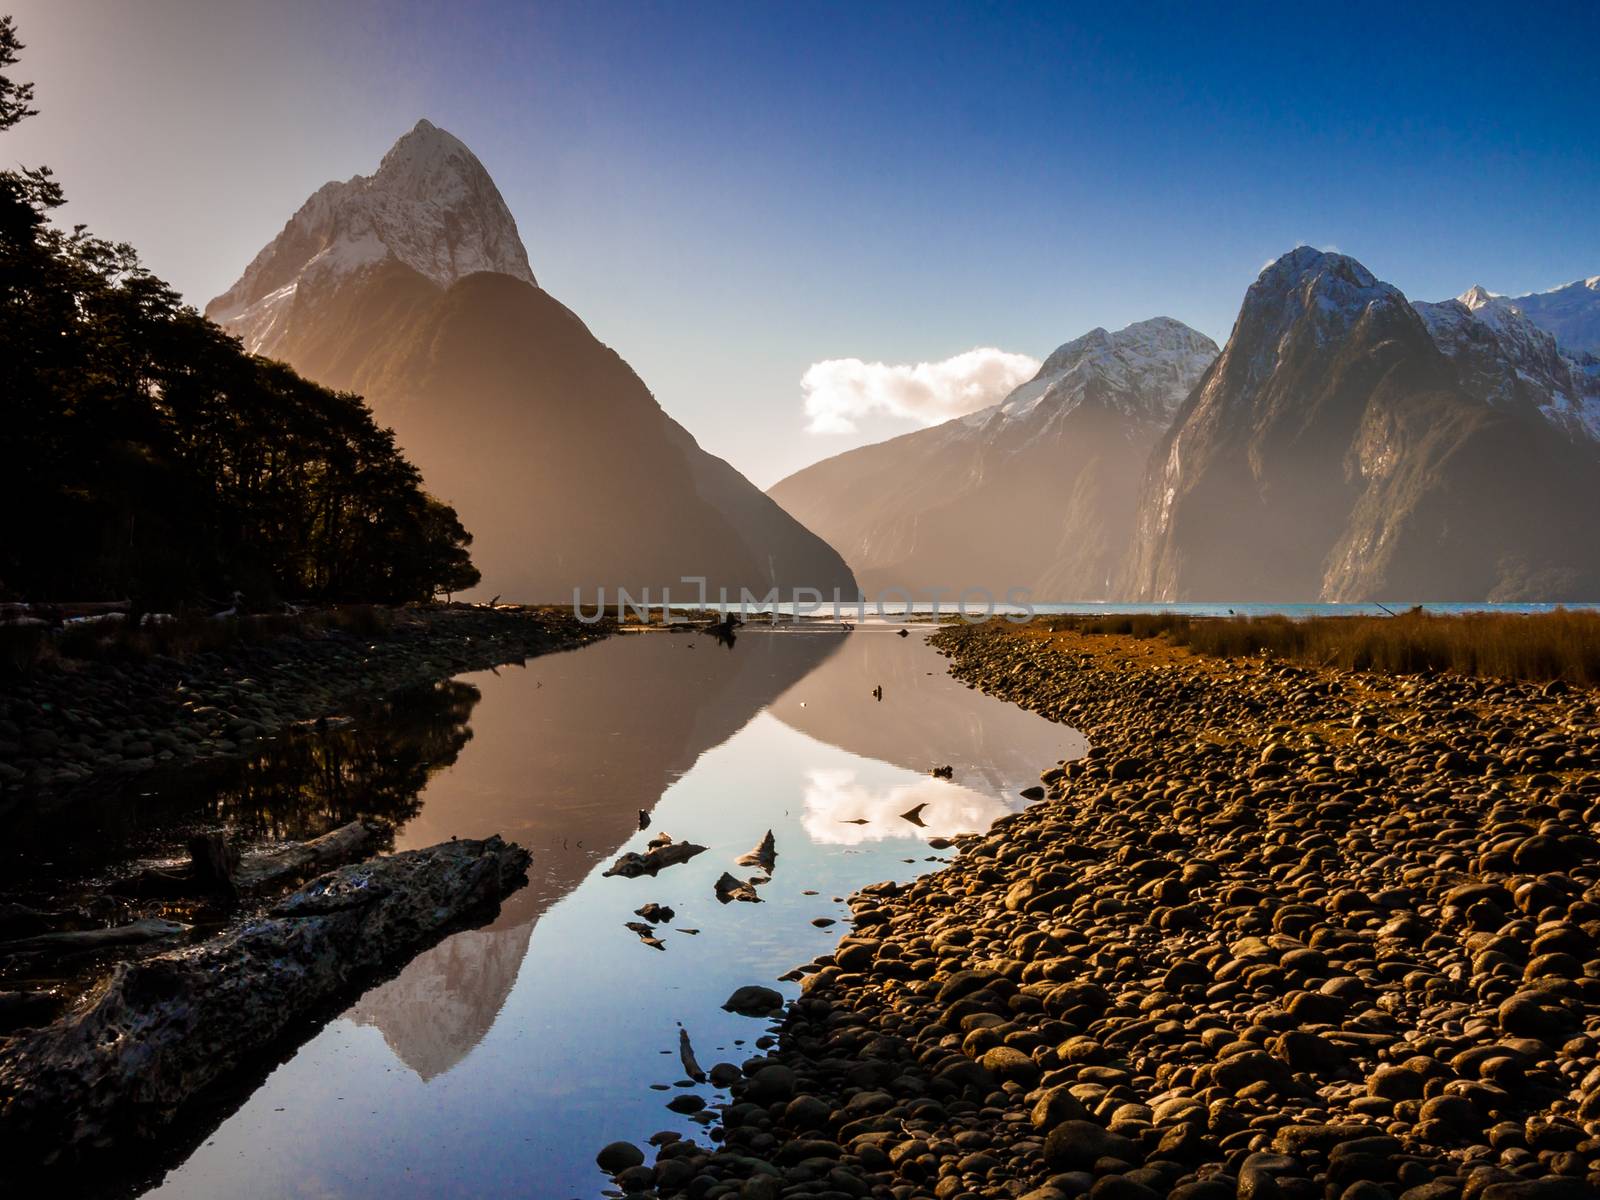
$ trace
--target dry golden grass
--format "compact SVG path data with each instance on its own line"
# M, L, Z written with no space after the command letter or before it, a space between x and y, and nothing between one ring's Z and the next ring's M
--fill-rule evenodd
M1423 673L1448 670L1468 675L1536 681L1562 680L1588 686L1600 685L1600 613L1560 609L1542 614L1477 613L1454 615L1432 615L1414 610L1391 617L1319 617L1295 620L1285 617L1191 617L1174 614L1108 614L1103 616L1047 618L1048 627L1092 634L1119 634L1142 638L1159 637L1202 654L1220 657L1271 656L1299 662L1349 669L1399 673Z

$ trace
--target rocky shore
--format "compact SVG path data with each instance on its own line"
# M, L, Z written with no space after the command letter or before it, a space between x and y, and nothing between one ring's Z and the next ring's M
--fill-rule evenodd
M607 626L582 624L562 610L462 606L399 610L383 633L363 637L338 628L319 628L180 657L159 656L135 663L70 661L0 681L0 812L23 796L69 791L105 774L137 774L155 767L246 754L260 741L293 724L338 714L366 699L384 696L406 687L578 645L603 635Z
M905 886L877 885L853 897L854 932L810 966L769 1055L744 1062L709 1148L663 1133L653 1166L630 1146L608 1146L600 1158L624 1191L644 1196L841 1198L1095 1200L1559 1200L1600 1195L1600 731L1595 692L1462 678L1359 675L1252 660L1201 659L1154 641L1051 632L1047 627L953 627L935 636L958 678L1085 731L1094 747L1087 758L1044 771L1045 799L963 846L952 866Z

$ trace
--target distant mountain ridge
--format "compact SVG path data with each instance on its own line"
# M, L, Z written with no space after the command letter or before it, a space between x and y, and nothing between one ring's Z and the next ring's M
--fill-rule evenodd
M1491 296L1476 287L1457 299L1440 303L1418 302L1414 305L1440 350L1456 363L1469 390L1497 405L1532 408L1571 436L1582 439L1600 439L1600 361L1591 355L1570 353L1553 335L1533 322L1516 303Z
M855 597L855 579L838 555L668 417L628 365L537 284L511 214L488 173L460 140L423 120L394 145L374 175L322 186L206 312L260 353L287 361L319 383L362 393L421 469L428 489L450 500L475 538L472 557L484 574L480 592L522 601L558 602L620 588L696 598L681 577L703 577L711 594L811 588Z
M932 588L1027 586L1037 601L1579 600L1600 597L1600 555L1589 527L1600 506L1600 360L1562 345L1515 301L1475 289L1457 300L1415 303L1350 257L1299 246L1266 267L1248 290L1225 348L1164 317L1111 334L1100 328L1059 348L1031 380L989 410L827 459L776 484L770 494L840 549L870 592L895 584L926 598Z
M871 596L888 587L906 588L924 599L932 588L984 587L999 599L1011 588L1028 588L1036 599L1110 599L1132 534L1137 489L1148 451L1218 351L1214 342L1179 322L1163 316L1111 333L1099 328L1059 347L1032 378L992 407L933 427L838 455L795 473L769 490L774 499L841 551Z
M1037 600L1573 599L1600 596L1600 558L1582 518L1600 502L1600 276L1515 299L1475 287L1453 301L1414 303L1348 256L1298 247L1265 268L1248 291L1226 348L1167 317L1081 335L1050 354L1035 377L987 410L816 463L761 493L664 414L627 364L538 286L511 214L486 170L460 141L424 120L397 142L375 174L321 187L207 312L263 352L328 385L360 391L474 533L486 593L554 601L601 586L688 592L680 577L703 576L710 591L867 588L1029 590Z
M1534 324L1551 335L1566 352L1574 356L1592 355L1600 356L1600 274L1575 281L1547 291L1515 296L1498 295L1476 285L1457 298L1471 310L1515 308Z

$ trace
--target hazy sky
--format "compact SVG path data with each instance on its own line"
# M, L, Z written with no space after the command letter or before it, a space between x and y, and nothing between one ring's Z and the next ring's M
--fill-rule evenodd
M1264 262L1299 242L1342 249L1415 298L1442 299L1476 283L1514 294L1600 273L1600 128L1593 56L1600 39L1600 4L1349 4L1308 15L1299 5L960 5L230 3L226 0L1 0L29 45L17 75L35 80L42 114L0 139L0 159L54 166L72 201L63 218L137 245L148 264L199 306L227 287L317 185L373 170L389 145L424 115L474 148L507 197L540 282L633 364L672 416L763 486L814 459L909 428L940 405L877 400L861 419L808 416L801 380L821 360L859 358L902 367L884 378L949 379L956 367L918 368L982 346L1037 358L1083 331L1166 313L1224 341L1244 290ZM1000 379L1012 357L991 356L974 369Z

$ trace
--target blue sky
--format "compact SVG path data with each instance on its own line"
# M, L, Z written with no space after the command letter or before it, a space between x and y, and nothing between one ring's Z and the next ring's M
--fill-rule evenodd
M462 138L483 159L517 218L539 281L631 362L672 415L762 486L816 458L914 425L880 413L849 434L807 434L799 379L813 362L839 357L916 364L987 345L1038 357L1084 331L1166 313L1224 340L1244 290L1264 262L1300 242L1342 249L1415 298L1442 299L1478 282L1503 293L1541 289L1600 271L1600 94L1593 71L1600 5L1351 4L1311 14L1282 5L240 4L3 0L29 45L18 75L36 80L43 115L5 136L0 158L54 166L73 200L64 217L139 246L148 264L200 305L226 287L316 185L373 169L387 146L423 115Z

